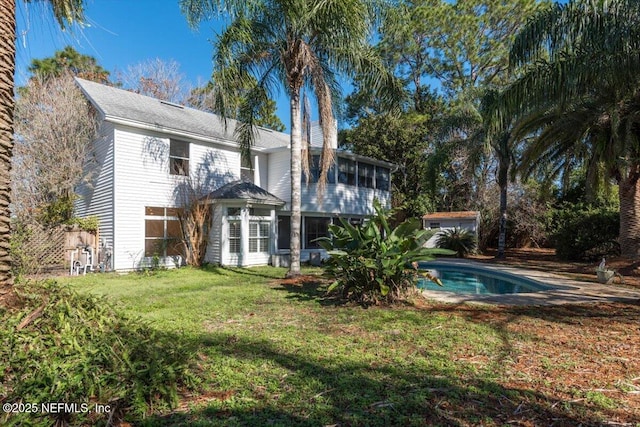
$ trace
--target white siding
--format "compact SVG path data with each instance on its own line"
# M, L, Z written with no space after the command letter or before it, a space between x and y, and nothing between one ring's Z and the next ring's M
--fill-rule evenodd
M374 199L378 199L383 206L389 206L390 202L390 193L373 189L356 187L343 184L327 184L325 190L322 200L319 199L317 193L317 184L308 184L302 183L302 195L301 208L302 212L318 212L344 215L370 215L374 213L373 204Z
M264 154L259 154L254 157L255 179L254 184L262 188L267 189L269 180L268 173L268 155Z
M79 196L75 203L75 214L80 217L85 217L94 215L98 216L100 222L99 227L100 238L104 240L108 247L113 247L114 240L113 229L114 216L113 211L113 183L114 148L113 139L113 125L103 122L100 131L100 136L93 144L94 161L87 166L93 173L90 182L81 185L75 190Z
M287 205L282 209L289 210L290 208L290 154L289 150L283 150L269 154L268 159L268 186L263 188L282 200L287 202Z
M327 184L322 202L318 199L317 190L317 184L307 184L303 182L301 190L301 209L303 213L319 213L349 215L369 215L374 213L373 206L373 200L377 198L385 206L390 207L390 192L341 184ZM268 168L268 185L267 190L287 203L282 210L290 210L290 154L288 150L269 154Z
M114 182L115 186L114 199L115 221L114 227L115 239L113 259L115 269L121 270L138 268L150 260L144 260L144 239L145 235L144 210L145 206L169 207L182 205L181 190L190 183L186 177L169 174L169 137L151 132L143 132L132 128L118 127L115 131L115 167ZM226 149L222 150L200 143L191 142L189 166L192 180L200 187L212 190L227 182L238 179L239 165L239 154Z
M311 139L311 146L318 147L323 147L324 142L322 129L319 121L315 121L311 123L310 135ZM338 145L337 140L337 123L334 123L334 129L331 136L330 134L332 148L337 149Z
M425 220L424 228L430 229L430 223L437 223L441 225L436 229L437 231L425 244L426 247L431 248L437 247L437 240L443 230L449 230L457 228L457 227L468 230L474 233L477 233L478 222L474 219L452 218L453 219L442 218L444 219Z
M240 154L238 151L234 152L227 149L217 149L205 144L192 143L190 146L190 171L193 180L198 183L204 188L213 190L229 182L239 179L240 173Z
M225 213L226 207L218 205L212 205L212 218L211 227L209 233L209 240L205 257L206 262L214 264L220 264L222 261L222 254L223 242L222 231L223 217Z

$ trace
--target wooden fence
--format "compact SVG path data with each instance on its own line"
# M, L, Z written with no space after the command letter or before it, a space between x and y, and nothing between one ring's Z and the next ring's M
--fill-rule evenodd
M75 228L64 226L46 228L36 225L30 225L20 235L20 245L12 245L18 249L14 254L14 261L25 274L36 273L47 271L68 271L70 266L72 253L73 253L76 261L81 254L82 248L93 247L94 254L98 254L98 239L97 234Z

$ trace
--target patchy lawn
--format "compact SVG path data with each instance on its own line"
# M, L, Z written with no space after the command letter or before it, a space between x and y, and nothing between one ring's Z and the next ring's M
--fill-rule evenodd
M299 281L283 280L284 269L264 268L242 270L213 268L208 270L187 269L123 276L95 275L67 280L80 291L111 295L119 307L153 321L155 327L190 345L193 367L203 380L198 392L183 392L179 409L142 420L131 420L137 425L281 425L385 426L390 425L526 426L635 425L640 419L640 304L606 304L535 308L437 304L418 299L411 304L390 308L343 305L325 296L317 269Z
M495 260L495 250L490 250L483 255L473 257L475 261L503 264L530 269L556 272L575 280L596 282L595 271L601 260L593 262L575 262L560 260L553 249L522 248L524 249L507 249L505 259ZM606 265L624 275L625 285L640 289L640 261L627 259L620 257L607 257ZM618 285L617 279L614 285Z

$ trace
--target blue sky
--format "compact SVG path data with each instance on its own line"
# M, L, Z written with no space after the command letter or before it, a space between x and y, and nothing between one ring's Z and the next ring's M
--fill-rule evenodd
M86 0L86 11L87 27L62 32L44 5L38 3L25 5L24 0L17 0L17 21L16 84L23 85L28 77L27 68L32 60L53 56L54 52L70 45L81 53L95 57L101 66L111 72L113 77L117 70L124 71L130 66L152 59L159 58L166 61L173 60L180 64L180 70L192 85L208 80L212 69L211 55L212 49L211 40L215 39L215 34L222 31L222 21L204 22L196 32L190 28L180 11L177 0ZM288 99L281 95L278 100L278 115L288 129L290 124Z

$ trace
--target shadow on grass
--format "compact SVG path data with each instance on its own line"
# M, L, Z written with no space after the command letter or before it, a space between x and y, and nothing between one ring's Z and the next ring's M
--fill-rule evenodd
M213 273L218 274L224 274L230 272L237 274L265 278L269 279L276 280L282 277L281 275L271 274L267 274L257 270L251 268L241 267L235 267L212 265L208 265L202 268L204 271Z
M470 320L481 322L498 314L512 319L526 317L562 324L581 325L588 323L597 323L603 321L609 321L636 326L640 323L640 300L624 300L626 301L570 304L547 306L497 306L477 305L464 303L456 304L442 304L434 303L424 309L429 311L447 313L460 313Z
M453 426L514 424L523 425L585 426L602 424L603 418L614 419L621 414L611 410L585 405L579 402L563 402L533 390L506 387L486 378L473 377L459 378L455 372L443 369L426 372L395 365L388 360L379 364L334 360L324 354L311 358L285 351L275 344L266 340L231 339L227 334L202 336L202 341L228 357L279 366L290 373L280 379L277 389L270 388L265 393L264 379L256 379L255 383L247 384L242 396L224 401L210 402L208 407L199 407L188 412L152 417L144 421L144 425L192 425L196 426L237 425L317 426L322 425L355 426L381 426L396 425L411 426L434 425Z
M349 302L334 294L330 294L326 291L328 284L327 282L320 279L321 278L315 279L310 278L299 283L290 283L286 281L281 281L274 289L278 291L283 291L288 292L287 299L306 302L316 302L322 306L341 306L350 304Z

